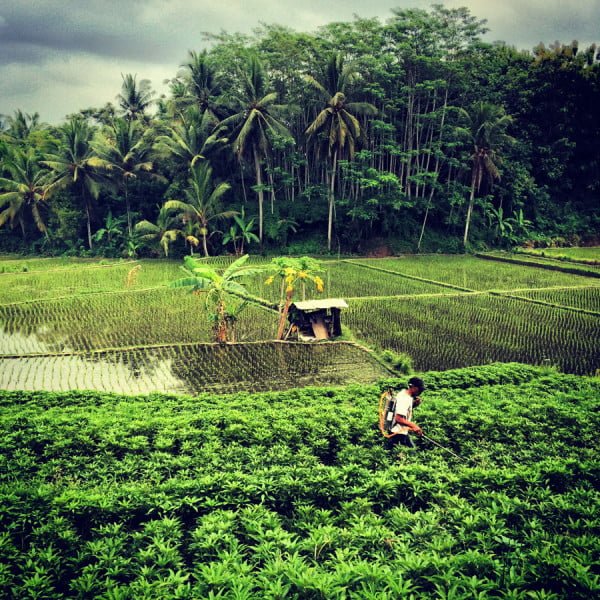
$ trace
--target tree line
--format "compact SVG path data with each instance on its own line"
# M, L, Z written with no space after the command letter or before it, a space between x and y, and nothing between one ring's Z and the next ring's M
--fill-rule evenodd
M573 243L597 240L599 234L600 152L600 54L595 45L580 50L577 42L536 46L532 51L520 51L501 43L482 43L485 24L466 9L448 9L435 4L430 10L396 9L388 20L355 18L352 22L331 23L309 34L276 25L264 25L252 34L204 34L207 50L190 52L169 82L169 92L157 98L149 81L125 73L116 102L81 110L56 127L44 124L37 113L0 116L0 249L54 254L159 255L242 253L248 248L308 253L330 251L367 252L381 245L397 250L457 250L481 246L508 246L520 243Z

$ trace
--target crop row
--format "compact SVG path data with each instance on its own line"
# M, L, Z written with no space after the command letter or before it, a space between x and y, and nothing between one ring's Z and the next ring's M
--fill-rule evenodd
M598 317L509 298L485 295L466 295L459 297L419 297L395 299L354 300L345 314L345 322L356 337L378 347L407 353L413 358L416 369L422 370L454 368L497 361L510 361L556 365L566 372L592 374L600 367L600 349L597 342Z
M253 391L286 389L308 385L324 385L372 382L388 374L365 350L351 344L314 345L265 342L256 344L218 345L214 344L172 345L163 347L95 352L78 355L30 356L0 358L0 389L64 391L76 389L111 391L130 394L156 392L181 393Z
M596 279L559 271L554 271L528 266L488 260L470 256L448 256L427 255L402 258L376 259L362 259L352 260L351 263L382 268L391 271L458 286L467 289L479 291L490 290L509 290L523 288L534 288L556 286L566 286L597 285Z
M477 254L478 257L489 260L502 262L514 265L526 266L568 274L573 274L597 279L600 275L600 266L592 264L583 264L578 262L568 261L562 261L548 257L535 256L527 253L523 253L509 254L501 252L490 252L492 253Z
M39 271L60 271L70 269L92 268L122 263L122 260L92 259L86 259L70 257L42 258L20 257L9 255L0 255L0 274L19 273L24 274Z
M530 249L519 249L517 253L529 255L545 257L563 261L571 261L600 266L600 247L574 247Z
M600 313L600 285L594 286L563 288L559 288L535 290L512 291L511 295L522 297L536 301L543 302L558 306L570 307L578 310L582 310Z
M457 387L444 387L441 378L453 373L432 375L439 388L426 392L416 417L427 433L463 456L464 462L423 441L414 452L389 453L374 428L379 390L376 386L296 390L280 393L191 398L159 395L135 397L95 394L0 393L0 593L6 597L147 598L459 598L564 598L586 600L600 593L600 540L598 526L600 471L597 443L599 382L595 379L539 372L515 367L520 384L463 388L460 378L477 377L477 368L453 375ZM500 367L499 376L510 380L510 368ZM493 379L493 368L485 367L485 378Z
M324 283L325 293L317 293L314 286L306 285L304 291L300 286L295 296L295 300L312 299L323 297L349 298L367 296L386 296L440 293L449 293L453 290L429 283L413 280L391 273L377 273L373 271L345 261L333 261L322 264L323 271L320 275ZM248 282L247 289L255 295L276 303L280 296L281 291L277 283L269 285L265 283L268 274L255 276Z
M198 342L207 342L213 339L207 312L203 298L181 290L163 288L147 291L78 296L48 302L6 306L0 306L0 346L4 355L58 352L89 351L94 349L127 347L141 345ZM241 314L237 328L237 340L273 339L276 322L276 313L250 304Z
M30 301L36 302L42 300L56 299L70 296L101 292L118 291L162 286L181 275L176 263L158 261L154 263L122 263L93 267L72 268L60 270L39 271L22 275L6 274L1 277L0 304L20 303Z

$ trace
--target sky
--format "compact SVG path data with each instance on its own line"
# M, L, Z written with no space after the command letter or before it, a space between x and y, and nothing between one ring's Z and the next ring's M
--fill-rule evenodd
M313 32L321 25L336 21L352 21L355 15L364 18L377 17L383 22L392 16L392 8L429 8L434 1L402 0L94 0L0 0L0 114L11 115L18 109L28 113L38 112L42 121L53 124L61 123L67 114L113 102L120 90L123 73L137 74L137 79L149 79L155 92L166 93L164 80L174 76L190 50L200 50L206 46L201 33L239 32L250 33L262 23L288 26L299 32ZM557 40L566 44L577 38L581 47L600 41L600 0L437 0L448 8L467 7L476 18L485 19L490 30L483 38L489 42L501 40L520 49L531 49L541 41L547 45Z

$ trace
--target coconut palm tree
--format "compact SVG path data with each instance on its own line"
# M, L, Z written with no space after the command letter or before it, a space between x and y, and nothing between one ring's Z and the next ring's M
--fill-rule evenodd
M154 103L154 93L151 88L150 81L146 79L141 79L138 85L137 80L137 75L126 74L122 75L122 84L121 91L117 96L118 104L125 118L129 120L145 120L146 117L145 112Z
M140 242L151 246L155 245L159 245L163 250L165 257L168 257L170 244L174 243L179 236L184 237L184 232L179 227L178 217L174 216L163 206L159 212L156 223L145 220L138 222L134 228L134 235L136 235Z
M235 100L234 114L221 121L219 125L225 128L232 143L233 150L239 161L246 159L254 166L258 198L259 240L263 242L264 204L264 189L262 177L262 162L269 153L271 146L271 136L276 135L286 138L292 137L288 129L278 117L284 106L275 104L278 93L269 91L265 70L257 57L253 54L249 59L245 70L242 74L242 88L238 96Z
M226 138L220 136L221 130L214 131L214 123L205 113L201 114L197 107L190 107L184 112L180 114L180 119L167 129L166 134L157 136L154 147L159 156L171 157L182 167L188 168L198 160L205 159L225 147L228 142Z
M205 116L215 126L225 115L224 105L219 104L219 98L223 92L215 69L211 63L207 51L203 50L202 52L189 51L188 61L181 65L182 69L179 75L180 79L185 85L186 95L179 98L179 103L196 107L201 116Z
M362 129L357 116L371 116L376 114L377 110L372 104L364 102L347 102L346 90L357 73L349 65L345 65L342 54L338 53L330 56L325 71L319 80L310 74L304 77L305 81L316 90L320 97L326 104L305 131L308 141L316 146L318 154L326 153L331 165L328 184L328 249L331 250L334 212L336 175L339 160L347 158L352 161L357 144L362 137Z
M8 221L13 228L19 224L24 238L26 235L26 213L29 212L38 230L47 236L47 229L42 214L42 209L46 203L47 178L48 173L39 166L39 158L34 149L30 147L26 149L16 146L8 147L6 155L3 159L3 167L8 177L0 177L0 209L4 208L0 213L0 227Z
M46 193L50 195L63 188L70 187L76 190L85 208L87 227L87 233L89 248L93 248L93 240L91 230L91 218L93 207L93 202L97 200L102 186L112 186L111 181L97 168L103 165L94 154L92 143L93 131L84 119L74 117L60 128L60 134L62 142L57 153L47 155L41 163L52 170L51 180Z
M198 162L189 168L191 175L188 181L188 188L184 190L186 201L170 200L164 204L165 210L177 213L183 221L195 223L202 238L202 245L205 258L209 256L207 242L209 235L209 225L211 221L220 219L229 218L235 215L237 211L221 211L219 204L222 197L231 187L228 183L223 182L214 186L212 180L212 169L207 162Z
M470 194L463 239L463 246L467 245L469 229L476 195L484 181L492 182L501 178L498 166L500 162L499 153L503 147L515 140L505 132L512 121L512 117L506 114L503 107L485 102L476 102L469 112L459 108L459 114L465 122L465 126L458 128L458 132L467 138L472 147L471 162L472 161Z
M129 194L129 184L134 181L142 174L149 174L153 168L153 164L150 159L151 146L148 142L142 126L136 121L117 118L92 141L92 147L97 156L96 166L105 169L109 177L114 180L118 189L123 192L126 207L128 234L132 234L132 224Z
M40 122L40 115L36 112L32 114L24 113L20 110L16 110L13 116L6 116L5 123L6 134L16 141L24 142L32 132L48 127L47 125Z
M244 255L236 260L221 274L208 264L204 264L189 256L185 256L183 269L188 275L171 283L171 287L191 287L194 293L206 292L206 300L207 306L213 306L215 312L213 313L215 338L217 342L223 343L228 341L229 329L229 323L227 307L229 302L234 298L246 295L247 291L241 279L255 275L262 272L262 268L254 268L244 266L250 255Z

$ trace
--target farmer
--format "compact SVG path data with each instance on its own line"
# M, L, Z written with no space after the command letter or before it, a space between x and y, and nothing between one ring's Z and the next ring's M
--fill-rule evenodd
M418 436L423 436L423 431L416 423L412 422L412 410L421 404L420 394L424 391L425 388L423 380L417 377L413 377L408 382L408 388L396 393L394 398L395 400L395 407L394 424L391 428L391 436L386 439L387 447L391 449L398 445L398 444L413 448L414 444L408 434L410 430Z

